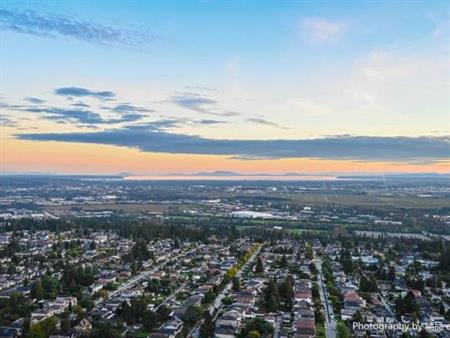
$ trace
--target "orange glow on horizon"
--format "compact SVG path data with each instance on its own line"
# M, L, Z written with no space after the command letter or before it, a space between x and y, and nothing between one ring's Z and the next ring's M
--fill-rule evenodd
M302 158L272 159L252 160L232 159L227 156L156 153L149 153L129 148L106 145L52 142L39 142L10 139L3 139L0 156L2 165L2 172L14 171L19 172L29 172L33 171L78 174L116 174L122 172L128 172L138 175L162 175L172 173L193 173L201 171L229 170L246 174L263 173L270 173L274 174L292 172L312 174L319 173L378 173L399 172L418 173L423 172L450 173L450 161L444 161L427 164L413 164L378 162L368 162L344 160L329 160Z

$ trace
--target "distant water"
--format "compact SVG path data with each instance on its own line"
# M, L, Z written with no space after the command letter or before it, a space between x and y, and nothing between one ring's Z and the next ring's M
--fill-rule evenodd
M279 176L269 176L265 175L261 176L246 176L242 175L236 176L215 176L211 175L201 176L192 175L194 176L184 175L165 175L163 176L127 176L123 178L126 180L216 180L227 181L252 180L281 181L321 181L325 180L329 181L339 179L335 176L309 176L305 175L293 176L287 176L283 175Z

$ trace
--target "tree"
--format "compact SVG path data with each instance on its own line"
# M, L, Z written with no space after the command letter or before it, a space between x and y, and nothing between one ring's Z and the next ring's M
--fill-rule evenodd
M254 331L249 332L248 337L251 338L260 338L261 336L261 335L258 331L254 330Z
M278 289L276 280L275 279L271 279L267 287L264 291L264 306L267 312L274 312L278 311L279 307Z
M258 256L258 257L255 269L255 273L264 273L264 269L262 260L260 256Z
M240 291L241 287L240 280L237 276L233 277L232 282L232 289L235 293L236 292Z
M30 293L31 293L32 298L34 298L38 300L40 300L44 298L44 291L42 283L40 279L37 279L32 285Z
M9 266L8 264L7 273L9 275L13 275L17 273L17 269L15 264L12 262L10 262Z
M48 274L42 278L43 296L46 299L55 299L59 291L60 287L58 279Z
M122 308L122 312L121 314L123 318L127 323L132 324L139 322L142 318L146 310L147 304L143 297L136 297L131 300L131 305L129 306L125 301L123 304Z
M222 303L225 305L229 305L233 304L234 300L232 297L225 297L222 299Z
M378 289L378 287L375 279L371 278L368 278L364 275L360 278L359 289L362 292L376 292Z
M269 335L273 332L273 328L271 324L263 319L261 318L256 318L246 322L246 323L239 336L245 338L253 337L255 338L263 336L267 336Z
M288 265L288 263L286 255L283 254L280 260L279 265L280 268L286 268Z
M315 275L318 273L316 265L312 262L309 265L309 269L312 274Z
M158 308L157 312L160 317L161 321L164 321L168 319L171 313L171 309L164 305Z
M277 284L277 288L279 297L284 303L287 309L290 310L292 307L294 302L294 298L295 294L293 286L294 282L291 276L287 276L284 280Z
M68 332L71 328L70 318L70 314L69 312L65 312L63 315L61 322L61 331L64 332Z
M191 305L186 310L186 311L183 316L183 321L191 325L197 322L201 318L202 314L202 310L201 308L197 306Z
M142 318L142 323L146 329L150 331L156 327L158 322L159 317L156 313L152 311L146 310L143 315Z
M450 271L450 246L446 245L444 249L442 251L439 260L439 268L443 271Z
M305 257L308 259L313 259L314 255L313 250L311 244L307 243L306 246L306 250Z
M29 336L31 338L43 338L48 337L51 335L56 332L56 328L58 320L53 316L48 318L47 318L32 326L31 325Z
M389 266L389 271L387 276L388 280L394 281L396 277L396 273L395 268L391 266L390 268Z
M94 325L94 326L92 331L89 337L92 338L106 338L104 337L113 338L119 338L121 337L120 333L115 330L111 323L107 322L99 322Z
M354 266L350 252L347 250L343 250L341 251L340 260L342 265L345 273L347 274L351 274L353 271L354 270Z
M361 313L359 309L353 316L352 321L361 323L362 321L363 323L363 318Z
M408 292L403 299L400 295L395 302L395 309L398 315L408 314L412 314L415 313L416 315L419 314L419 308L417 303L415 300L414 294L412 292Z
M351 336L350 330L349 329L344 322L338 322L337 325L337 338L350 338Z
M204 316L204 320L201 326L200 327L200 338L208 338L212 337L214 332L215 326L212 320L212 318L209 312L210 311L206 311Z
M209 290L205 295L202 301L203 304L207 304L213 302L217 296L216 293L211 290Z

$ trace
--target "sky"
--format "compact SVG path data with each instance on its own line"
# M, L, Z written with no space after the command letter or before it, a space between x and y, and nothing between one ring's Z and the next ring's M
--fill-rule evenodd
M70 174L113 174L125 172L141 175L158 175L223 170L245 173L388 173L393 172L450 173L450 6L448 1L208 1L4 1L0 4L0 155L1 173L47 172Z

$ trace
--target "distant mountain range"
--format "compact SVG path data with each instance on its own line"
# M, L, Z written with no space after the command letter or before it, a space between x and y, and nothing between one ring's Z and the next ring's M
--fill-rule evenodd
M274 177L287 176L287 177L291 176L295 177L302 176L310 176L306 174L296 173L289 172L291 173L276 174L264 173L246 174L248 173L240 173L229 171L214 171L212 172L201 172L190 174L181 173L177 173L166 175L169 176L190 176L213 177L243 177L241 176L250 177L257 177L261 176ZM313 175L316 176L326 176L324 175Z
M397 180L450 180L450 173L446 174L432 173L402 173L380 174L370 174L366 173L356 174L323 174L325 173L313 174L299 173L291 172L278 174L264 173L258 173L252 174L229 171L213 171L211 172L200 172L188 174L186 173L175 173L163 175L154 175L154 177L212 177L210 178L219 177L223 178L227 177L231 178L248 177L266 177L270 178L285 177L309 177L324 178L334 177L343 180L369 180L374 181ZM113 175L93 175L61 174L46 172L30 172L26 173L12 172L2 172L0 176L5 177L46 178L56 177L54 178L78 179L122 179L126 177L133 176L140 177L134 173L123 172Z

